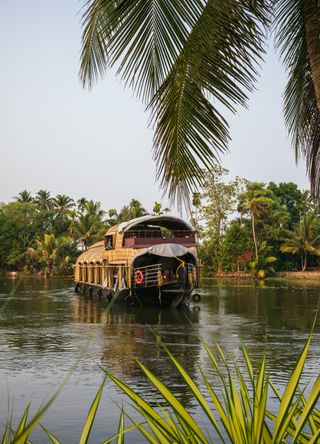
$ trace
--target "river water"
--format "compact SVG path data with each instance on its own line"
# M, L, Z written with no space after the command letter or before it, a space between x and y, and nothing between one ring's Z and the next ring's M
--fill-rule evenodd
M282 390L312 327L320 293L320 284L309 282L271 281L262 285L244 282L230 283L206 280L201 289L202 301L184 310L118 306L113 306L110 310L102 303L74 293L72 280L60 278L26 278L19 280L0 279L0 430L2 429L9 411L13 410L14 425L30 401L32 414L57 390L70 370L71 374L62 391L41 421L61 442L70 444L78 442L84 422L93 399L104 377L101 367L109 369L155 406L160 399L144 377L135 360L139 359L165 383L199 421L204 421L189 392L173 367L161 344L165 343L193 378L202 385L199 367L210 377L213 386L218 383L208 357L200 341L201 334L212 349L218 341L229 361L235 360L241 369L246 368L241 349L241 339L246 345L252 361L258 365L265 350L267 355L267 368L274 383ZM103 442L116 431L120 407L128 402L115 385L107 379L101 403L92 432L91 443ZM319 374L320 340L320 327L318 321L304 374L303 381L315 378ZM49 442L42 430L38 428L32 433L32 441L38 443ZM127 443L141 443L141 438L136 432L127 437ZM127 411L132 413L132 407L126 406Z

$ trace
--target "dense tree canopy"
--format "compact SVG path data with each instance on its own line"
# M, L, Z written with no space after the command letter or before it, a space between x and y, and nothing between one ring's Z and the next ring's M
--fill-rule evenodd
M106 212L101 208L101 203L81 197L76 204L73 198L63 194L51 197L50 192L46 190L39 190L33 198L29 191L24 191L14 198L15 202L11 202L7 204L0 204L0 270L16 270L34 273L39 272L48 275L55 273L71 273L72 265L82 250L86 249L93 243L101 239L110 226L121 222L147 214L145 209L139 200L133 199L119 210L109 210L109 218L105 218ZM161 203L155 202L156 206L161 214L162 208ZM171 211L167 207L162 211Z

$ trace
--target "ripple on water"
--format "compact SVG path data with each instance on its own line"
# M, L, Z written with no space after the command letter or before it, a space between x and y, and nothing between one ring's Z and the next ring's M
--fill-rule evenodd
M265 350L267 354L267 368L274 383L283 391L290 373L309 334L315 315L319 287L304 287L273 284L262 288L252 284L232 285L224 283L222 287L216 283L208 285L203 289L200 312L150 309L137 307L113 307L109 313L104 305L76 295L71 287L72 282L64 280L29 280L21 283L14 296L7 302L13 285L8 281L0 280L0 375L2 383L0 387L0 399L14 398L17 411L21 412L29 400L37 407L57 388L71 368L76 364L67 385L46 417L45 425L64 442L72 443L70 429L78 433L103 376L100 366L108 368L154 405L162 400L144 376L135 359L140 360L170 388L186 407L197 414L198 410L192 397L162 347L161 342L165 343L192 377L203 387L199 366L204 370L216 390L220 390L218 378L196 332L203 336L216 355L215 344L219 343L229 362L236 361L241 370L245 371L246 365L241 349L243 340L257 369ZM126 400L120 391L109 381L106 388L105 401L97 418L93 441L98 442L94 437L109 436L107 432L116 429L118 414L117 408L110 408L113 402L120 404ZM319 324L317 323L302 383L315 378L319 373ZM7 402L0 404L0 416L7 414ZM36 433L36 442L44 441L40 431ZM141 443L137 435L130 443ZM276 405L275 399L270 397L271 406Z

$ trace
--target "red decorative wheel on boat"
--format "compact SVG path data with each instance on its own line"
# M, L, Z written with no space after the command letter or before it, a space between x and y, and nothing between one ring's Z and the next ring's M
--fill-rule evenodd
M140 285L141 284L144 282L144 275L142 271L142 270L137 269L139 270L136 270L135 272L135 276L134 280L136 284Z

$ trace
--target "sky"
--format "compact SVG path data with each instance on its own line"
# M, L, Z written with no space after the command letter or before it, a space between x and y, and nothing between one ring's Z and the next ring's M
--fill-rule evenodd
M1 152L0 189L0 202L8 202L21 191L26 189L34 194L41 189L48 189L53 196L57 194L66 194L76 199L83 197L101 202L104 209L119 208L128 203L131 198L139 199L150 212L155 201L161 201L162 193L155 179L155 167L152 157L152 131L148 127L148 116L142 104L120 82L111 71L90 91L83 89L78 79L79 61L81 45L81 7L83 3L73 0L18 0L11 2L0 0L0 50L1 58L0 81L0 148ZM286 76L271 47L267 54L256 90L251 96L247 110L243 109L229 118L232 139L229 153L221 157L222 166L230 170L230 178L238 176L256 181L295 182L301 188L308 188L304 161L300 160L298 167L282 117L282 94ZM167 206L168 202L164 197L162 205Z

